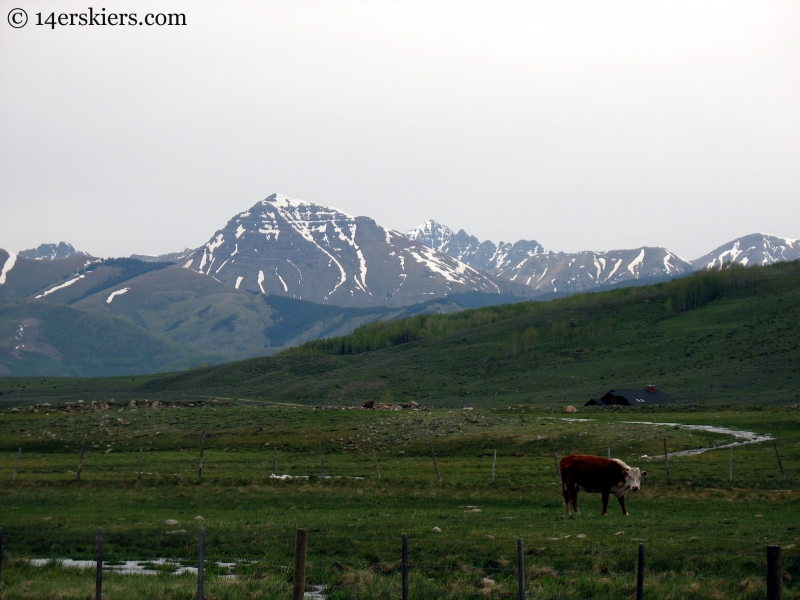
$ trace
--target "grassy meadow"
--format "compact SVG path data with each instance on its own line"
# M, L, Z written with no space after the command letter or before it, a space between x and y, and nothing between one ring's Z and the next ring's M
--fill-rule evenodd
M31 407L0 413L0 522L4 530L6 556L0 590L3 600L93 598L93 571L28 564L31 558L93 559L96 529L103 526L106 561L173 559L180 564L195 565L199 527L207 529L208 599L289 598L296 527L309 529L308 585L324 585L329 600L399 598L400 534L409 534L412 598L455 598L514 597L516 593L516 538L525 539L528 598L628 598L634 590L637 544L647 544L646 598L765 598L765 549L770 543L784 546L785 598L800 598L799 508L794 483L800 479L800 414L795 407L756 408L622 409L581 408L577 415L527 404L501 408L369 410L218 400L167 402L157 406L107 403ZM649 471L641 491L628 496L629 517L624 517L612 497L607 518L600 515L600 495L580 494L581 515L565 518L550 446L551 436L559 457L576 452L613 456ZM174 567L154 565L156 576L106 574L105 595L111 599L193 599L197 587L193 574L174 575ZM670 480L664 476L663 438L672 452L725 445L735 440L730 435L683 428L682 424L720 426L775 436L788 480L784 484L771 442L734 448L734 481L728 481L728 448L670 459ZM83 434L87 437L81 481L74 480ZM203 478L197 478L201 431L206 433ZM429 450L433 442L443 483L438 483ZM11 478L19 447L23 447L16 481ZM283 481L270 478L274 460L277 474L293 476ZM492 461L497 449L496 477L492 482ZM143 471L139 480L140 447Z

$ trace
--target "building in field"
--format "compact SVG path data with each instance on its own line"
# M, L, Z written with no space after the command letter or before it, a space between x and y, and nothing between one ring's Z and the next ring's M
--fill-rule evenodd
M591 398L584 406L632 406L659 405L678 404L670 396L659 390L653 385L649 385L642 389L617 389L608 391L606 394L599 398Z

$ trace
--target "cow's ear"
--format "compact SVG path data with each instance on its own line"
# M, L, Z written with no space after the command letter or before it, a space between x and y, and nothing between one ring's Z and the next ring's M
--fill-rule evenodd
M642 479L646 477L647 476L647 472L646 471L642 471L641 478L642 476Z

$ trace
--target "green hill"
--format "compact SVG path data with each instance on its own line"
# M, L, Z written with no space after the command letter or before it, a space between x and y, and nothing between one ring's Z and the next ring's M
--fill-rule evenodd
M36 260L17 257L13 269L8 273L4 284L0 285L0 299L9 298L20 298L34 295L48 287L63 283L69 279L75 273L81 270L89 260L84 256L74 256L63 259L55 260ZM0 248L0 266L4 265L9 256L8 252Z
M186 269L159 263L145 263L131 259L110 259L91 271L90 276L45 298L0 299L0 376L68 376L89 377L174 371L202 363L215 364L270 354L317 337L343 334L376 319L391 319L419 313L451 312L461 310L463 306L446 299L400 308L347 308L317 304L285 297L268 296L237 290ZM111 297L112 290L125 292Z
M106 375L157 370L169 364L177 364L182 360L202 361L202 354L165 338L151 334L123 319L94 314L70 306L33 299L0 300L0 376L11 375L80 376L91 373Z
M642 387L651 382L682 403L707 402L781 403L800 401L800 350L800 261L763 267L739 268L699 273L686 278L650 286L574 296L549 302L529 302L483 308L442 315L420 315L394 321L368 324L347 336L311 342L275 356L149 378L121 386L110 379L93 381L94 394L165 396L195 395L251 398L312 404L356 404L368 399L399 402L411 397L425 404L441 405L546 403L579 404L612 388ZM86 388L64 380L47 394L66 394Z

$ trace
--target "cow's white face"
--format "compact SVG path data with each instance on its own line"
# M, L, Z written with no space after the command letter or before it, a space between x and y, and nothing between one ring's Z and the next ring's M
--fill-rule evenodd
M648 473L638 468L630 468L624 471L626 486L633 491L638 491L641 486L641 483Z

